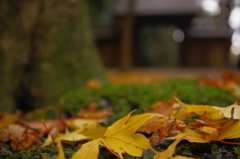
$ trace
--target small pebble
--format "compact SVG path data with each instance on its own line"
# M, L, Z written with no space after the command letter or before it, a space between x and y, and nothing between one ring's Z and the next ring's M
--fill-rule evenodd
M148 159L150 157L148 156L154 154L154 151L152 149L148 148L148 149L143 151L142 159L143 158L144 159Z
M224 154L228 153L228 150L224 149L222 151L223 155Z
M210 154L204 153L204 155L206 158L207 159L214 159Z
M227 152L225 156L223 157L227 159L232 159L233 157L233 156L232 152Z
M222 159L223 157L223 156L220 152L216 152L213 154L217 156L214 158L218 159Z
M54 156L50 157L50 159L55 159L56 157L56 155L52 155Z
M183 152L182 150L182 155L187 156L192 156L192 153L188 150L184 150Z

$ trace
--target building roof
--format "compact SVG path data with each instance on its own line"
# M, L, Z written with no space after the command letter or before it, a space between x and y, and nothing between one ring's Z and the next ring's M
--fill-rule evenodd
M202 12L202 8L201 6L202 0L136 0L135 9L135 15L139 16L146 15L163 15L182 14L196 14ZM129 0L116 0L116 3L115 14L120 16L125 14L126 12L127 5Z

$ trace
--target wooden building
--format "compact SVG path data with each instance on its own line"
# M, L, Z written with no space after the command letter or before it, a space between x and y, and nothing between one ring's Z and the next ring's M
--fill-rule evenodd
M131 67L226 67L228 64L229 49L231 44L231 38L232 32L227 23L227 16L218 16L212 17L204 14L201 6L202 0L169 0L165 1L153 0L136 0L132 8L128 9L129 5L129 0L117 0L115 6L112 26L109 28L95 30L96 40L104 62L107 67L122 67L125 65ZM131 32L128 31L130 39L131 51L125 54L122 47L124 33L125 31L124 26L127 21L130 15L132 25L130 26ZM184 40L180 42L173 41L172 34L173 30L181 30L184 34ZM222 5L228 5L227 3ZM155 29L155 31L150 31Z

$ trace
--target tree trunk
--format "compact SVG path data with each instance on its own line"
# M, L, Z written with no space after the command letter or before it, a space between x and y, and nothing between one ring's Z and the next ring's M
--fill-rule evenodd
M20 2L16 0L4 0L0 2L0 10L5 9L0 15L0 20L4 23L1 28L0 47L1 64L1 76L3 77L0 86L1 90L0 94L2 98L1 107L1 111L12 110L19 108L25 110L30 110L35 108L44 106L58 101L61 96L68 91L80 88L89 78L98 78L104 82L107 81L105 74L103 65L101 61L93 39L89 17L85 0L72 0L68 1L60 0L51 0L53 1L43 0L34 1L26 0ZM8 105L4 110L4 105Z

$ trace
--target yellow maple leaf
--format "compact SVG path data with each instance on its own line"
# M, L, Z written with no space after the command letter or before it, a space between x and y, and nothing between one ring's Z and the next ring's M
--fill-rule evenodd
M82 128L84 129L86 127L95 126L99 124L100 123L102 123L106 120L97 119L99 120L93 119L85 119L75 118L71 118L73 119L69 119L65 120L66 125L70 128L73 129L77 129Z
M177 155L177 156L172 157L171 159L195 159L197 158L191 157L189 157Z
M58 134L58 136L57 138L53 140L51 136L52 135L48 135L48 137L45 141L42 146L44 147L49 145L53 142L57 142L58 140L67 141L77 141L89 139L95 139L101 137L102 137L106 130L106 127L99 125L95 126L93 126L85 128L81 128L71 132L68 131L68 128L65 133L66 134Z
M49 133L47 138L41 146L44 147L45 147L49 145L53 142L53 141L52 137Z
M7 126L7 125L15 123L18 119L19 121L19 118L21 114L21 113L20 111L16 111L16 113L14 114L0 113L1 117L0 122L0 129L1 129Z
M55 159L65 159L65 155L62 147L61 140L57 140L58 154Z
M177 145L186 135L187 134L182 134L180 135L179 135L177 140L172 143L167 149L160 153L157 153L154 157L154 159L167 159L171 157L172 157L173 153L174 155L175 149ZM174 156L173 159L192 159L194 158L182 156L178 155L179 156Z
M139 128L142 125L147 121L153 117L162 117L162 115L154 113L146 113L130 117L131 115L134 111L133 111L129 113L129 114L115 122L115 123L108 127L106 132L105 133L101 138L97 139L94 140L84 144L73 156L72 159L85 159L89 158L93 159L97 159L97 158L99 151L98 149L99 145L103 146L116 156L120 158L123 158L122 154L126 152L127 153L133 156L142 156L142 151L148 149L148 148L152 148L147 138L143 135L139 133L135 133Z
M219 119L224 118L224 115L221 114L220 110L215 108L215 107L207 105L192 105L181 102L179 99L175 98L178 103L179 103L188 109L189 112L193 112L199 115L203 115L205 112L206 114L207 115L209 119Z
M95 126L88 127L84 129L78 129L74 131L70 132L66 131L66 133L64 134L59 134L59 137L57 139L68 141L77 141L89 139L95 139L101 137L102 137L106 130L106 127L99 125Z
M98 139L96 139L88 142L83 145L80 150L79 150L73 155L71 159L96 159L98 158L99 150L99 146L102 139L100 138Z
M233 121L231 125L231 123L226 126L224 126L220 129L221 133L221 139L229 139L240 138L240 122L239 120L235 122Z
M173 110L171 114L174 118L184 121L188 118L191 117L195 116L194 115L190 113L189 113L187 108L183 106L178 103L175 103L173 106Z

